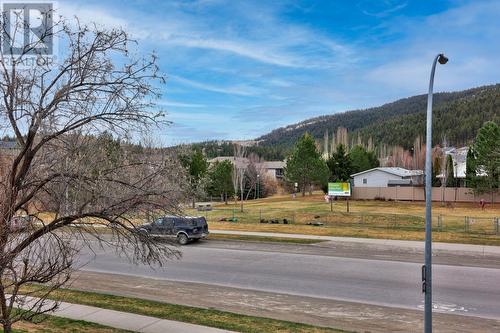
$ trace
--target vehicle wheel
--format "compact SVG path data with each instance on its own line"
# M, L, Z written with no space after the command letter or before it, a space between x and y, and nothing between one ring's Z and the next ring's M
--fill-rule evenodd
M148 236L149 234L148 230L147 230L143 228L141 228L140 230L139 228L139 233L140 233L144 236Z
M177 242L181 245L185 245L187 244L189 240L187 236L188 235L186 235L182 233L177 236Z

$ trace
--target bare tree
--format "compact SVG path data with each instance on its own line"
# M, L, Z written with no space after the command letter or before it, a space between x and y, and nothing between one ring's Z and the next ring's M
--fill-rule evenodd
M245 171L247 166L246 157L246 147L242 145L238 144L234 144L234 148L233 175L232 173L233 180L233 184L235 192L235 204L237 199L238 187L240 192L240 211L243 212L243 201L244 197L243 190L243 183Z
M246 195L245 200L248 200L250 194L254 189L254 199L256 198L257 188L258 183L260 178L262 178L264 169L264 159L260 158L256 153L250 153L248 159L249 162L245 172L245 177L248 183L249 188Z
M154 110L154 98L158 97L157 84L164 81L159 74L155 56L145 59L135 59L129 53L130 39L123 30L106 30L76 22L59 21L47 28L44 35L60 38L66 50L58 63L39 63L35 66L25 66L25 60L31 57L40 40L24 46L20 54L2 54L0 61L0 123L4 131L15 134L19 149L10 160L0 181L0 323L6 333L12 332L12 323L21 320L33 320L41 314L53 310L56 304L47 301L50 292L64 285L75 268L75 259L82 247L108 244L113 246L119 254L127 256L131 261L162 266L166 260L181 255L176 249L140 233L134 226L134 218L150 211L158 213L175 212L182 193L179 189L184 180L175 158L157 149L122 145L106 146L95 137L107 130L113 137L124 136L133 137L137 130L147 130L158 124L160 113ZM40 283L43 289L35 301L19 291L27 283ZM14 33L2 21L3 33ZM22 305L25 310L15 310ZM21 220L20 213L27 216Z

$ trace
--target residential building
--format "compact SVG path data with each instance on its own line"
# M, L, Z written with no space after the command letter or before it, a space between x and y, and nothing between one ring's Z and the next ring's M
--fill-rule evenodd
M282 180L284 177L284 169L287 163L283 161L264 161L255 163L255 166L257 170L262 177L268 177L274 180ZM209 160L209 163L221 162L227 160L231 161L237 168L246 169L250 162L248 158L244 158L229 156L221 156Z
M446 182L446 178L448 174L446 168L447 164L447 156L451 156L453 164L453 173L454 177L457 181L457 187L465 187L466 169L466 162L468 150L468 147L457 148L451 147L447 147L443 149L444 157L442 163L441 173L436 177L442 180L441 181L444 185Z
M367 170L351 175L354 187L381 187L404 186L417 186L423 184L423 170L410 170L398 167L379 167Z

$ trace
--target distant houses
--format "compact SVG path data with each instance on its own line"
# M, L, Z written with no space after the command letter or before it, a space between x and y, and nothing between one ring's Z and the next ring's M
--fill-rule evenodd
M256 169L262 177L267 177L273 180L284 180L284 169L287 163L283 161L263 161L261 162L256 162L255 167ZM250 161L248 158L244 158L229 156L220 156L209 160L209 163L221 162L227 160L231 162L237 168L246 169L250 163Z

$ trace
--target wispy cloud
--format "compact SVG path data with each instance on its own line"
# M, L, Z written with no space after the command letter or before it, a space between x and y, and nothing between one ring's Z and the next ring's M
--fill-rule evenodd
M207 39L192 37L172 37L170 38L165 38L164 41L171 44L194 48L208 49L226 52L245 57L261 62L269 64L290 67L300 67L305 66L301 60L290 54L283 54L267 48L263 48L256 43L251 43L247 41L228 40L218 39Z
M78 15L83 22L95 22L106 27L120 26L127 30L132 37L139 40L139 53L156 50L162 71L169 73L161 105L166 108L175 125L164 132L177 140L188 141L219 138L256 137L268 130L310 117L350 109L374 106L402 97L424 92L427 86L430 63L437 52L446 52L451 60L446 66L440 66L436 82L436 90L454 90L497 82L500 75L500 60L495 55L500 52L498 37L500 33L500 2L493 0L475 1L413 2L405 0L358 0L347 2L281 0L277 1L179 0L149 2L133 1L125 6L117 0L103 2L77 0L59 3L66 16Z
M169 75L168 78L182 84L190 86L198 89L220 93L225 94L237 95L246 96L254 96L263 93L263 90L258 88L246 85L232 85L228 87L223 87L205 83L192 80L175 75Z
M203 104L189 103L179 102L168 100L159 100L161 101L157 101L156 103L163 106L177 107L184 108L202 108L207 106Z
M397 0L380 0L374 1L368 0L359 1L357 5L365 15L372 16L380 18L385 17L406 7L408 2L401 2Z

